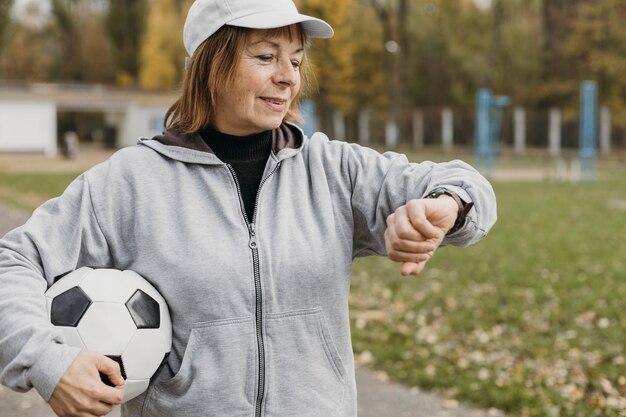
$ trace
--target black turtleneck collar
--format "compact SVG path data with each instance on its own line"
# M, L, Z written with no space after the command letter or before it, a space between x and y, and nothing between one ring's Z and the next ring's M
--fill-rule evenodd
M272 148L272 131L267 131L244 137L229 135L213 130L206 130L199 133L213 153L223 162L229 165L234 171L239 187L247 218L252 223L256 198L264 170L266 164Z
M255 134L247 136L236 136L227 134L213 130L204 130L199 132L205 142L222 161L229 163L232 161L249 161L261 159L266 160L269 155L272 145L272 131L265 131Z

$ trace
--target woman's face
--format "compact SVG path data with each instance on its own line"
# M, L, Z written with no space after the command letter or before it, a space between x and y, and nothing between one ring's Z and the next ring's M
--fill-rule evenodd
M301 86L299 67L304 55L303 45L299 39L290 40L287 36L276 38L268 38L265 30L253 30L241 57L231 85L224 91L217 92L215 107L215 113L212 123L213 128L223 133L241 136L245 136L277 128L282 122Z

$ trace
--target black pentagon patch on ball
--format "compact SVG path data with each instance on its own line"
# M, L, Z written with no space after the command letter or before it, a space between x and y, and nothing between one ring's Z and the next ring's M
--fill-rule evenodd
M74 271L73 270L69 270L69 271L63 273L55 277L54 278L53 283L55 283L57 282L64 277L70 273Z
M125 304L138 329L149 328L160 328L160 310L158 302L141 290L137 290Z
M121 356L117 356L107 355L106 356L118 363L122 377L125 381L127 378L123 362ZM109 386L114 387L116 386L112 383L107 375L101 372L100 373L100 377L103 383L104 383Z
M74 287L56 296L52 301L51 308L51 321L53 325L60 326L67 326L76 327L92 302L86 293L79 287Z

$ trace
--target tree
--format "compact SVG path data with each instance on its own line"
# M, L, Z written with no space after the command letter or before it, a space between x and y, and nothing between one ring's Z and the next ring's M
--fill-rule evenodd
M11 58L4 60L3 71L3 77L8 79L17 80L40 81L47 81L49 76L50 58L45 49L45 33L38 31L29 30L28 28L18 25L15 29L12 37L6 48L5 55Z
M382 49L388 52L383 54L383 59L388 101L389 99L387 121L396 128L400 138L408 136L402 120L402 111L408 103L405 85L408 85L407 71L411 63L406 20L409 13L408 0L368 0L369 4L374 10L382 29Z
M115 70L112 60L110 44L102 24L102 13L99 7L91 2L84 0L52 0L52 7L53 25L43 29L55 42L50 42L46 49L51 58L49 71L51 80L59 81L84 82L95 83L112 83L115 79Z
M600 99L614 108L622 111L626 110L626 79L624 75L626 67L626 27L624 23L626 19L626 4L621 0L591 0L578 4L575 15L570 24L570 33L562 49L562 56L573 72L570 84L571 94L577 94L580 81L586 79L598 80ZM625 121L617 121L626 126Z
M354 113L364 108L383 109L387 107L389 102L386 93L386 80L380 64L388 52L380 48L380 28L370 23L375 18L370 8L360 7L356 2L350 12L352 14L354 23L352 28L350 40L353 44L351 55L351 85L349 97L352 101L351 110Z
M10 13L13 4L13 0L0 0L0 58L7 43L7 37L11 22Z
M505 19L505 13L503 0L493 0L491 12L492 18L492 29L491 46L487 58L487 63L490 68L495 68L499 62L503 44L502 33L503 26ZM485 78L485 86L493 88L493 72L487 72Z
M91 83L113 84L115 81L115 67L113 61L111 50L111 45L104 29L102 16L88 7L78 11L78 16L81 22L81 33L79 39L79 60L80 64L79 81Z
M543 107L548 107L556 105L561 105L572 100L571 81L572 71L563 56L562 44L570 35L570 25L575 13L575 7L580 0L542 0L541 16L543 40L542 45L543 52L542 61L542 74L543 82L540 91L539 104Z
M502 1L503 13L503 24L501 30L502 44L497 63L498 75L494 80L494 86L496 90L512 97L513 101L519 105L534 106L537 102L537 92L541 79L541 42L540 1L517 0Z
M409 21L420 23L409 27L409 33L412 39L411 52L412 61L409 67L410 75L409 82L412 104L420 107L462 105L473 105L476 88L484 86L485 74L490 72L487 62L490 45L490 12L481 12L471 1L459 4L458 0L442 0L436 4L431 2L413 10Z
M140 51L140 63L139 83L142 87L152 89L166 89L175 87L179 83L186 53L183 46L180 34L182 29L182 21L179 7L174 0L161 0L150 3L145 36Z
M81 65L80 58L79 30L76 17L76 10L80 0L52 0L52 11L56 32L54 35L56 41L53 47L56 59L53 59L51 69L51 77L56 80L80 80Z
M311 56L314 69L314 79L319 81L316 86L316 92L309 92L315 100L322 129L327 129L332 123L333 110L338 110L346 114L353 112L355 105L352 93L354 88L353 67L354 40L351 34L353 27L345 24L350 9L354 0L338 0L331 2L320 0L300 0L299 9L304 13L313 15L327 21L335 30L335 36L329 40L314 41Z
M123 85L133 85L137 83L139 72L139 58L140 44L145 26L145 17L147 14L147 0L135 0L131 1L123 0L110 0L107 18L106 19L106 27L112 43L112 48L113 56L117 72L117 83ZM161 28L166 31L172 28Z

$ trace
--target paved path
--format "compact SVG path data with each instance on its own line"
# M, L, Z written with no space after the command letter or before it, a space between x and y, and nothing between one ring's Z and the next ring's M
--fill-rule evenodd
M456 401L440 397L432 394L410 389L398 383L388 382L377 373L365 368L357 368L356 375L359 398L358 412L360 417L505 417L496 410L485 411L461 405ZM24 394L16 393L0 385L0 417L54 417L54 413L34 390ZM0 204L0 237L13 228L23 223L29 217L22 212L10 209ZM113 417L119 417L119 410L115 410L108 416Z

